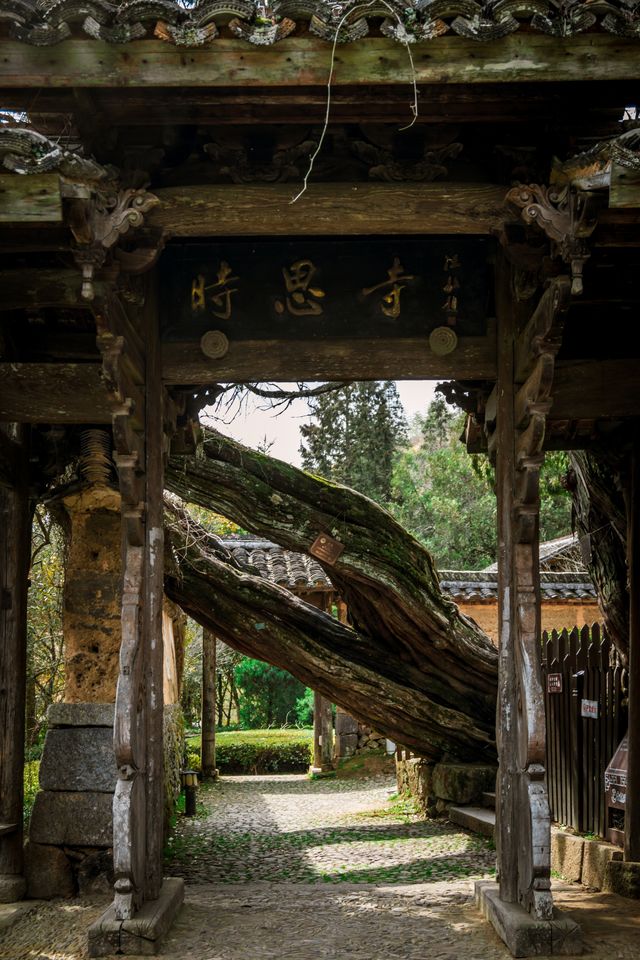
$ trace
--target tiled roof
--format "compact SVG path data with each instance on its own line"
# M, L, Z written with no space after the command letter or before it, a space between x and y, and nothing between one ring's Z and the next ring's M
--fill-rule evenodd
M240 564L252 566L264 577L277 584L292 590L333 590L332 584L322 567L311 557L287 550L267 540L236 538L222 538L223 544Z
M284 549L268 540L253 538L223 538L223 544L241 564L255 568L259 574L273 582L292 590L332 590L331 581L319 563L311 557ZM458 571L444 570L439 573L442 591L452 599L461 602L496 600L498 595L498 572L488 569L480 571ZM595 590L587 572L562 572L541 570L541 590L543 600L591 601L596 598Z
M582 558L579 538L574 534L569 534L564 536L540 543L539 548L540 570L556 570L561 571L566 560L565 572L579 570L581 574L586 571ZM483 572L497 572L497 562L485 567Z
M454 600L462 602L496 600L498 596L498 571L487 570L479 571L444 571L439 572L441 587L444 593ZM560 600L565 601L591 601L596 599L595 589L587 572L561 572L540 570L542 601Z

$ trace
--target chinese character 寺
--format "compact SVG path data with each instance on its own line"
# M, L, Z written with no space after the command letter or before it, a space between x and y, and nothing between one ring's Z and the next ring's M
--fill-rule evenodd
M381 312L386 316L395 319L399 317L401 312L400 303L401 292L407 284L399 282L413 280L415 276L405 274L399 258L395 257L392 266L387 272L389 279L371 287L362 289L363 296L367 296L376 291L388 288L382 297L380 303Z
M300 260L295 262L288 268L282 268L287 293L284 304L281 300L275 300L275 310L281 314L286 310L293 316L322 315L322 305L318 301L326 295L321 288L309 286L316 269L311 260Z
M201 273L192 283L191 303L193 312L204 311L206 307L207 295L210 302L212 314L216 317L223 320L230 320L232 310L231 295L237 292L237 288L231 288L231 283L237 281L239 277L231 276L232 270L226 261L221 261L217 273L217 279L214 283L205 285L205 277Z

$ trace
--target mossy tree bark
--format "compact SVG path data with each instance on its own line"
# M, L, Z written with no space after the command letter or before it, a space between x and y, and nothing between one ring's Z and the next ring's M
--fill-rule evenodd
M331 580L349 606L353 631L283 592L269 595L274 614L294 619L298 644L320 643L315 676L307 661L302 677L292 648L293 634L282 635L279 641L291 647L285 667L358 717L426 756L448 755L478 759L493 751L497 670L497 651L485 634L442 595L433 562L427 551L382 508L352 490L330 483L251 450L210 430L206 432L203 457L171 459L165 479L169 488L181 498L216 511L289 549L307 553L320 532L328 534L345 547L336 564L323 563ZM195 619L208 618L206 604L221 605L214 598L223 571L208 566L212 558L198 558L198 575L210 578L200 584L207 600L195 598L195 580L189 585L184 558L180 563L184 586L178 589L176 576L170 590L193 590L189 597L174 597ZM276 663L277 629L266 642L264 631L250 631L251 641L234 633L236 609L223 630L230 645L250 642L255 654ZM264 597L265 583L253 577L243 582L242 599L260 619L256 596ZM367 671L367 681L354 700L353 685L355 668ZM339 657L331 671L320 661L333 656ZM423 716L412 731L414 709ZM396 715L393 722L384 719L390 711ZM378 690L388 682L396 686ZM286 631L294 624L287 618ZM263 654L255 653L257 642Z
M596 452L576 451L571 453L573 511L576 529L580 536L588 538L589 568L597 593L603 619L608 635L626 662L629 650L629 597L627 585L627 509L625 494L628 478L628 453L622 449L602 449Z
M172 510L166 526L168 548L165 587L168 596L182 607L186 613L225 642L249 656L258 658L289 671L302 681L396 741L404 743L422 755L435 760L447 756L466 760L495 759L493 719L481 718L434 701L425 691L425 678L418 668L389 656L381 656L369 638L275 584L238 566L229 553L195 524Z

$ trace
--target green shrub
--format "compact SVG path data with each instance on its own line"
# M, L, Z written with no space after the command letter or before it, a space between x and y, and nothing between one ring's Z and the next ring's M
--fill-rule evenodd
M306 772L311 761L312 737L312 730L288 729L284 730L258 730L223 733L217 735L216 750L216 764L221 773L238 774L255 774L279 772Z
M308 729L271 729L267 730L227 731L216 733L216 765L221 774L256 774L276 772L304 772L308 769L311 759L313 732ZM201 770L200 738L193 738L188 741L186 759L188 769Z

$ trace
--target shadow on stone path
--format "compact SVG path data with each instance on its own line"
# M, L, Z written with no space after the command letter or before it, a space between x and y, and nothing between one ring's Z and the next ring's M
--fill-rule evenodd
M198 818L180 821L167 849L167 872L184 878L188 883L261 881L309 883L409 883L440 879L479 878L492 875L495 859L492 842L471 835L450 824L426 821L417 816L411 803L389 799L395 789L394 780L386 776L359 781L324 780L312 782L305 777L292 775L285 777L228 777L201 790L202 807Z
M510 954L473 907L471 877L491 875L494 855L486 839L472 837L452 825L421 821L408 806L389 797L394 783L386 777L360 781L308 781L305 777L227 778L201 792L202 815L180 823L168 851L167 873L186 876L186 903L159 954L167 960L411 960L507 960ZM36 904L0 941L0 960L80 960L85 957L86 928L107 906L107 898ZM637 960L640 924L636 903L605 894L590 894L577 885L554 884L557 898L584 927L590 960Z

